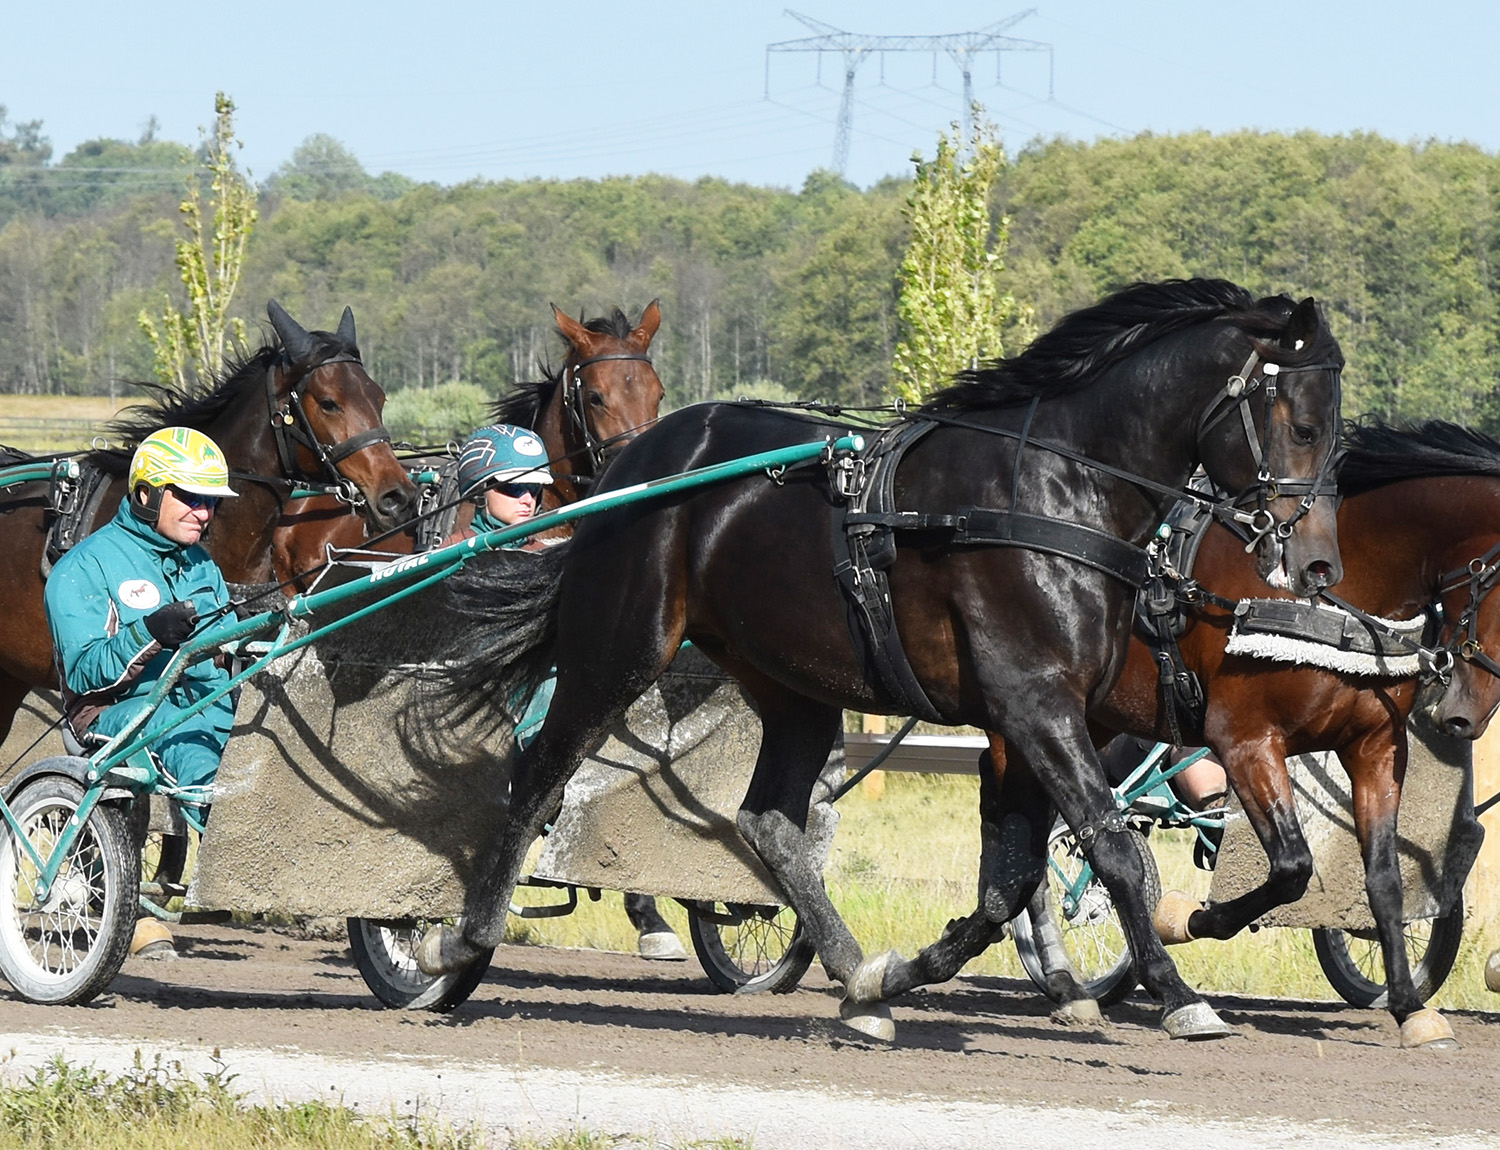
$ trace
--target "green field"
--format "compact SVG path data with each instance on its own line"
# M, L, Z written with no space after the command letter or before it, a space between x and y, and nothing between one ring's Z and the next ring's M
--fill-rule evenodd
M92 438L103 434L105 426L120 408L140 397L134 396L115 401L103 396L47 396L0 394L0 444L31 452L75 451L88 447Z

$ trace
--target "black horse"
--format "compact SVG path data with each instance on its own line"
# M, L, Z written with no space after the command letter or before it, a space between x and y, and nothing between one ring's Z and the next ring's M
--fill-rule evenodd
M1120 908L1144 986L1164 1004L1163 1026L1174 1036L1205 1037L1228 1029L1179 975L1157 938L1141 893L1142 868L1124 833L1090 737L1088 711L1115 683L1127 647L1135 590L1118 542L1145 543L1200 462L1219 486L1252 501L1261 577L1303 595L1339 579L1333 500L1325 498L1339 429L1338 349L1312 300L1260 299L1225 281L1192 280L1136 285L1068 317L1019 356L969 373L908 419L934 425L907 450L894 476L894 509L928 516L897 532L887 571L894 621L916 687L904 691L869 670L871 654L852 633L835 570L843 496L822 467L752 477L583 520L573 539L511 576L499 565L475 570L466 584L489 612L459 660L461 683L498 701L512 698L556 663L556 693L543 730L518 765L509 820L482 860L462 929L436 928L424 941L419 960L430 974L460 969L503 940L506 910L526 852L580 761L689 639L741 683L759 710L764 738L737 825L778 881L830 974L847 985L842 1017L866 1032L890 1036L885 955L868 961L829 900L802 839L811 793L848 708L880 714L924 710L943 723L1003 732L1077 833ZM614 489L776 447L816 441L845 430L832 423L745 404L699 405L676 412L623 450L602 486ZM1049 825L1017 815L985 835L991 920L1006 921L1025 905L1041 876ZM975 530L979 521L1012 523L1026 543Z

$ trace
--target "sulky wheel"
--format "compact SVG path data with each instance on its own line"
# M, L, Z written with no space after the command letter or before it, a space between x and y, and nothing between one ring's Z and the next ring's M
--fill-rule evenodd
M1372 931L1352 932L1336 928L1317 928L1312 931L1315 950L1321 968L1336 992L1349 1004L1358 1007L1384 1006L1386 989L1382 947ZM1416 991L1423 1003L1432 998L1441 987L1455 963L1462 937L1464 909L1461 896L1449 912L1439 917L1407 923L1404 929L1407 954Z
M752 993L762 991L785 994L795 989L814 957L813 947L806 941L796 912L790 908L699 902L683 903L688 910L690 939L706 974L716 988L725 993Z
M428 928L436 924L428 919L383 920L349 917L347 926L351 950L360 973L372 993L386 1006L399 1009L450 1011L467 1000L482 980L488 968L493 950L461 971L436 977L425 974L417 965L416 952Z
M1128 943L1110 894L1091 867L1071 830L1059 819L1049 839L1048 895L1063 947L1079 981L1102 1008L1123 1000L1137 984ZM1046 992L1046 981L1041 957L1042 929L1024 909L1013 922L1015 944L1023 967L1036 986ZM1161 897L1161 886L1154 856L1144 835L1132 829L1127 836L1141 859L1144 873L1143 893L1148 908L1154 908Z
M25 1000L47 1004L75 1004L89 1001L107 987L126 959L135 925L140 876L140 853L125 811L113 804L99 804L84 823L45 899L36 898L40 872L8 823L0 831L0 971ZM84 789L70 778L47 774L23 786L9 802L23 836L42 859L46 861L83 800Z

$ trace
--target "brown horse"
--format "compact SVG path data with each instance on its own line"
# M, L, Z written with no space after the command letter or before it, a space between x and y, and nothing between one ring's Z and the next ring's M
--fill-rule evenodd
M1215 749L1271 862L1262 887L1207 909L1164 899L1157 924L1167 941L1231 937L1269 910L1302 897L1313 873L1313 858L1301 830L1285 762L1286 756L1332 749L1350 776L1354 819L1365 863L1367 892L1383 948L1389 1009L1401 1027L1402 1046L1452 1042L1451 1028L1416 993L1403 939L1403 899L1396 840L1397 815L1408 752L1406 721L1416 698L1418 678L1351 673L1226 653L1234 609L1200 602L1179 641L1184 664L1200 678L1207 702L1201 727L1183 726L1182 737ZM1337 596L1383 619L1418 619L1436 603L1451 621L1460 618L1469 602L1471 561L1480 560L1491 581L1500 528L1491 511L1500 493L1500 442L1449 424L1429 423L1408 432L1374 424L1349 428L1349 454L1341 473L1338 530L1345 571ZM1130 643L1124 671L1106 701L1091 713L1100 730L1174 742L1154 648L1137 633ZM1016 811L1051 822L1037 783L995 734L990 735L993 773L982 772L982 817L988 839ZM1227 600L1268 597L1240 538L1221 526L1208 527L1192 574L1204 587ZM902 968L892 992L949 978L997 933L982 906ZM1434 708L1449 733L1478 738L1500 697L1500 678L1471 657L1458 659L1447 698ZM1500 603L1482 597L1469 639L1492 651L1500 642ZM1047 969L1049 993L1071 1011L1087 995L1055 957ZM1040 891L1030 910L1042 920L1052 913Z
M268 309L277 340L243 359L231 361L210 389L159 389L151 401L131 409L109 429L125 448L91 452L84 462L106 473L108 485L87 528L91 530L112 518L125 494L125 475L133 446L152 432L168 426L191 426L208 434L223 449L238 498L224 502L204 542L230 583L255 583L271 577L271 532L292 489L312 483L338 485L371 523L383 526L400 521L415 497L415 489L394 454L380 419L385 396L360 363L352 311L346 309L336 332L306 331L272 301ZM0 491L0 740L5 736L28 690L56 686L52 644L44 613L42 560L52 519L46 483L33 483Z
M542 438L556 483L546 489L543 510L581 499L607 460L631 439L655 422L664 391L648 353L661 319L658 301L651 301L634 327L618 307L611 315L579 323L552 306L558 332L568 345L560 371L545 370L543 380L526 384L494 405L494 420L530 427ZM391 554L408 554L416 547L416 526L375 536L343 505L324 496L290 503L274 535L274 562L278 579L305 590L312 575L326 564L328 550L370 549ZM461 506L459 526L466 526L473 507Z

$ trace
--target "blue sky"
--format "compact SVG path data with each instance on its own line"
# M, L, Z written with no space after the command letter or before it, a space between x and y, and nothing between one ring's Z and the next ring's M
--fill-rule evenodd
M830 164L842 76L838 58L804 54L776 54L767 70L766 45L812 35L777 3L669 0L502 3L467 0L259 3L251 6L199 5L88 0L9 2L0 9L0 99L13 121L41 119L58 156L91 136L136 137L153 114L165 138L194 142L220 88L237 100L244 161L258 179L268 175L311 133L331 134L351 148L367 168L451 184L469 178L584 177L652 172L797 187L809 171ZM1192 130L1373 131L1398 139L1465 140L1500 151L1500 4L1435 0L1424 4L1322 0L1106 2L1102 0L1034 0L1037 12L1009 28L1008 35L1053 45L1051 100L1045 54L1007 52L997 84L993 54L975 67L975 88L1013 150L1037 135L1081 137ZM907 169L913 148L930 152L937 132L961 113L960 74L947 58L903 52L865 61L857 74L848 177L862 185ZM846 31L876 35L937 35L982 29L1031 6L1026 2L790 0L795 10Z

